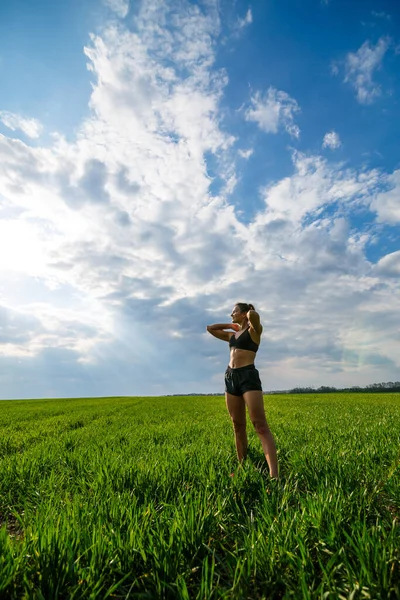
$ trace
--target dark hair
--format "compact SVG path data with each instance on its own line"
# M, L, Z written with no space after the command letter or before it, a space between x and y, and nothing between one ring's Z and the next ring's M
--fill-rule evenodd
M236 303L236 306L238 306L241 312L246 312L246 313L250 310L255 310L254 306L253 304L241 303Z

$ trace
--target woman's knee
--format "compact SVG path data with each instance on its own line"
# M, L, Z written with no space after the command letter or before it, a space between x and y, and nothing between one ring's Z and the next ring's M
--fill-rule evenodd
M255 430L258 435L263 435L267 434L270 431L267 423L265 419L256 419L252 421Z

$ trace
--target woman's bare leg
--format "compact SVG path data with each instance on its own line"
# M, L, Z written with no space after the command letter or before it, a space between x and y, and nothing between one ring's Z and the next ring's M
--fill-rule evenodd
M263 395L261 391L256 390L243 393L243 397L249 411L249 415L257 434L260 439L265 457L268 464L271 478L278 478L278 465L276 447L274 438L269 428L265 415Z
M242 463L247 453L248 443L246 429L246 406L243 397L230 394L226 392L225 394L226 398L226 404L233 423L234 428L236 449L239 462Z

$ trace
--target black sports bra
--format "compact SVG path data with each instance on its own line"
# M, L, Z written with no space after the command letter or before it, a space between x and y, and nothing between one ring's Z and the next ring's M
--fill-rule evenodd
M234 347L240 349L249 350L255 352L257 352L259 345L254 342L251 338L249 333L249 329L246 329L240 336L236 338L234 333L231 337L229 341L229 346L230 348Z

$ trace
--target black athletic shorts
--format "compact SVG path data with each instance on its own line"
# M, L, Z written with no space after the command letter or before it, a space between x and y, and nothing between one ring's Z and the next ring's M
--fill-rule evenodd
M258 390L262 391L262 385L260 380L259 373L254 364L243 367L235 368L227 367L225 374L225 391L236 396L241 396L244 392L249 391Z

